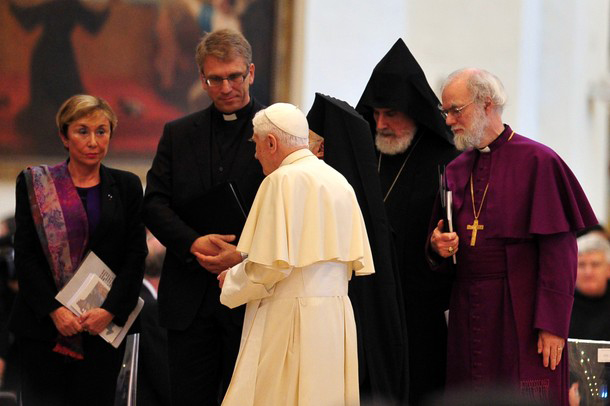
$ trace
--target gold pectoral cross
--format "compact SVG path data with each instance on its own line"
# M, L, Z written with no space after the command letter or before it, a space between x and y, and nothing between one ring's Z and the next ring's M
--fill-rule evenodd
M467 230L472 230L472 235L471 239L470 246L475 246L476 242L477 234L478 230L482 230L484 229L484 225L479 225L478 219L476 218L475 218L472 225L467 225Z

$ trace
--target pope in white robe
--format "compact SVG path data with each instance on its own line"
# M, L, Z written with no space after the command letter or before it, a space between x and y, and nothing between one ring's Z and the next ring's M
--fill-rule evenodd
M308 130L306 118L302 112L290 104L277 103L255 115L253 141L257 143L256 154L267 176L260 187L246 222L237 249L246 259L218 276L222 284L221 303L232 308L247 303L240 349L230 385L222 405L249 405L350 406L359 404L359 391L356 328L351 304L347 294L351 275L371 275L374 271L366 229L353 189L341 174L317 158L307 149Z

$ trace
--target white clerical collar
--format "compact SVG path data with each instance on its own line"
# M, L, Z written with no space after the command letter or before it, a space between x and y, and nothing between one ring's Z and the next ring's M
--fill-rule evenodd
M222 114L224 121L233 121L237 120L237 115L234 113L230 114Z
M477 150L481 153L487 153L491 152L491 150L489 146L487 146L485 147Z

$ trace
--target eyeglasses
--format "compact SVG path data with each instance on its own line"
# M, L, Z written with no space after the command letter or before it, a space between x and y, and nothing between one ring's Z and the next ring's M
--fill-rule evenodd
M475 100L472 100L472 101L460 107L456 107L454 106L447 109L443 109L441 105L438 105L438 109L440 110L440 113L444 119L448 119L447 118L450 114L454 116L456 118L460 116L465 108L469 106L475 102Z
M257 137L258 139L262 139L259 137L264 137L262 136L261 136L254 134L249 138L248 137L247 141L252 143L256 143L256 139L254 138Z
M249 74L249 70L245 74L239 73L233 73L226 77L222 77L216 76L205 77L205 81L208 86L213 87L217 87L222 86L226 79L230 85L236 86L242 84L245 80Z

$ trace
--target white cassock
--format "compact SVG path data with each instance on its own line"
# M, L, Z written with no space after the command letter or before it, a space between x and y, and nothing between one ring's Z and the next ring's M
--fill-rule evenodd
M372 257L364 222L353 189L341 174L314 156L305 148L287 156L279 168L266 177L258 191L236 250L248 254L247 260L234 267L227 273L220 299L223 304L232 308L247 303L240 349L231 382L223 401L223 406L274 405L324 406L359 405L359 391L356 328L351 303L347 295L349 279L354 271L358 275L374 274Z

